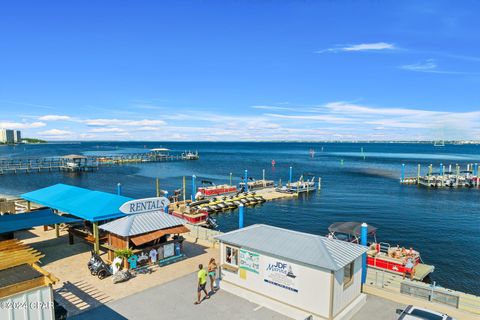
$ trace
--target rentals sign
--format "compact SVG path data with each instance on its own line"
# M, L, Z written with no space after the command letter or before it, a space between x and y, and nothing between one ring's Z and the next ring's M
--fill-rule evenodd
M165 206L168 206L170 203L168 199L164 197L155 197L153 198L147 198L135 200L130 201L123 204L120 208L120 212L127 214L132 214L149 212L158 211L164 211Z

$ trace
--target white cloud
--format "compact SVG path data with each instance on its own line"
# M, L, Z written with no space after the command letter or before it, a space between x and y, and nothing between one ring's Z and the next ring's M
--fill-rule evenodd
M439 70L436 62L435 59L428 59L426 60L418 63L403 65L402 65L397 68L404 70L416 72L430 73L445 74L460 74L458 75L465 74L463 75L472 74L476 74L478 73L469 72L451 71Z
M250 107L256 109L271 110L295 110L292 108L287 107L273 106L263 105L260 105L256 106L252 106Z
M88 131L91 133L103 133L120 132L124 132L127 130L115 127L111 127L113 128L95 128Z
M81 134L79 136L80 139L92 139L97 138L97 135L85 133Z
M144 126L142 127L136 128L135 131L158 131L163 129L160 127Z
M166 124L165 121L161 120L151 120L147 119L139 120L112 119L89 119L81 121L90 126L145 126L162 125L162 126Z
M73 132L65 130L55 129L49 129L51 130L42 131L37 133L44 136L68 136L73 134Z
M15 122L5 121L1 122L0 120L0 128L11 129L26 129L37 128L46 126L46 123L42 122L29 122L31 123L25 122Z
M67 121L73 119L69 116L61 115L46 115L38 118L39 120L46 121Z
M314 53L335 52L350 52L367 51L371 51L390 50L397 49L394 44L390 43L382 42L378 42L374 43L365 43L352 45L342 46L338 46L317 51Z

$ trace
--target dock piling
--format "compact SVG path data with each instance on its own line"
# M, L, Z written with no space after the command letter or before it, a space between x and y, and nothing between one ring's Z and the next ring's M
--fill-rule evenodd
M156 196L159 197L160 197L160 187L159 180L160 179L156 178Z
M241 204L239 206L239 229L243 228L244 226L244 206L245 205Z
M401 182L403 182L405 178L405 165L406 164L402 163L401 178L400 177Z
M248 192L248 171L249 170L245 169L244 174L244 192Z
M368 225L364 222L361 226L361 245L366 246L367 246ZM362 284L365 284L367 275L367 258L366 253L363 253L362 258Z
M186 198L186 176L183 176L183 192L182 190L183 196L183 200L185 204Z
M122 192L121 187L121 183L117 183L117 195L121 196L119 195L121 195L121 190Z
M192 199L190 200L194 201L195 200L196 186L196 176L194 175L192 175L192 190L191 195L192 193L191 197Z
M292 166L290 166L289 169L289 178L288 182L291 183L292 181L292 177L293 173Z

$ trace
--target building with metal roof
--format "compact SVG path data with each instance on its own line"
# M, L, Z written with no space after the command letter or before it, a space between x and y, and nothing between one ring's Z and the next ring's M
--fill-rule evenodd
M99 228L123 237L129 237L154 231L173 227L177 226L184 225L185 220L176 217L165 213L162 211L154 211L152 212L148 212L136 214L131 214L124 217L99 226Z
M262 224L257 224L217 236L216 239L220 241L222 289L270 308L296 319L349 319L365 302L366 296L361 292L362 258L368 248L361 245Z
M122 218L101 225L98 227L108 233L107 250L107 256L109 260L113 260L115 251L129 248L138 256L149 256L151 250L158 251L158 261L160 264L167 259L170 263L174 259L182 259L186 256L183 253L183 237L177 236L180 234L189 232L190 230L184 226L185 220L176 217L159 210L140 213L130 214ZM170 235L176 235L173 239Z
M62 184L58 184L30 192L20 195L23 199L55 209L63 212L68 213L88 221L94 222L126 216L119 209L123 203L134 199L114 194L105 192L91 190L74 186Z
M12 232L21 230L28 229L38 226L59 224L62 223L74 223L82 220L76 219L69 217L56 214L50 209L39 210L20 214L0 215L0 234Z
M352 243L330 239L320 236L261 224L258 224L215 237L222 242L250 249L259 252L266 253L313 267L336 271L340 269L366 252L367 248Z
M7 306L0 308L0 319L22 320L39 319L51 320L55 319L54 304L52 285L60 281L56 277L40 267L38 264L45 255L40 252L16 239L0 241L0 306ZM19 306L17 307L7 307L9 306Z
M62 212L70 214L92 223L94 249L98 254L100 246L100 237L98 227L98 222L126 216L120 211L120 207L125 203L134 199L131 198L105 192L91 190L74 186L62 184L57 184L51 186L26 193L21 195L22 198L30 202L36 203Z

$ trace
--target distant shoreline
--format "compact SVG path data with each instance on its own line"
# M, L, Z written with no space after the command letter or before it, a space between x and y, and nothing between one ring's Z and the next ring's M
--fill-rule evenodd
M31 143L14 144L17 145L50 144L70 144L93 143L342 143L349 144L347 143L358 144L362 143L381 144L434 144L436 141L413 141L393 140L391 141L387 140L383 141L373 140L352 140L348 141L324 140L246 140L248 141L234 140L208 141L189 141L191 140L183 141L158 141L150 140L152 141L138 140L82 140L62 141L50 141ZM480 145L480 140L444 140L445 145ZM7 145L5 144L0 144L1 145Z

